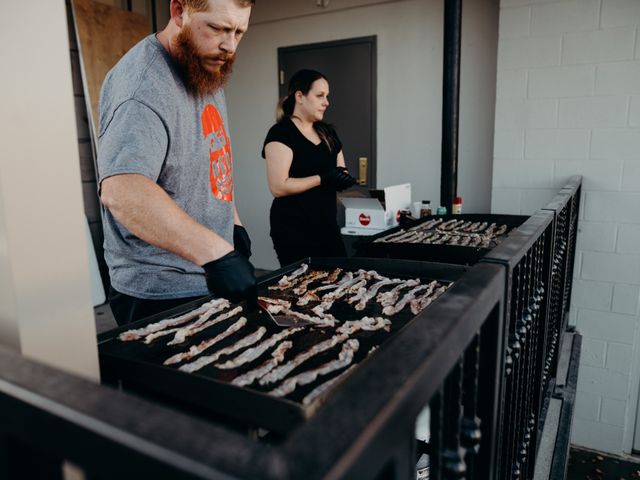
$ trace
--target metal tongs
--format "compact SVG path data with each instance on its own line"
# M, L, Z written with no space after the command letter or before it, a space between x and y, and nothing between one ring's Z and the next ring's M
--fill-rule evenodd
M294 316L283 314L273 314L269 311L267 303L259 299L258 298L257 303L259 313L263 313L267 315L275 324L281 327L299 327L306 326L312 324L312 322Z

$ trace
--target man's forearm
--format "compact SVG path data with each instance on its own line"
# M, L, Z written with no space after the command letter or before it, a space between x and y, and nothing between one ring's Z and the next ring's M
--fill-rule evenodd
M135 235L148 243L178 255L198 265L202 265L232 251L233 247L221 237L196 221L180 208L166 193L163 189L145 176L134 174L127 174L110 177L104 180L101 187L101 200L117 221Z

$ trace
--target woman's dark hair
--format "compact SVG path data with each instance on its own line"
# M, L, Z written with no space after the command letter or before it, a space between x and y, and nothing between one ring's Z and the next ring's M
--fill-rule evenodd
M302 69L297 72L291 77L288 87L288 94L280 100L277 110L277 121L280 122L286 118L290 118L293 114L295 106L295 93L299 91L304 95L307 95L311 89L314 82L320 79L328 80L323 74L317 71L308 69ZM317 121L312 125L322 140L332 152L336 144L336 134L333 126L321 121Z

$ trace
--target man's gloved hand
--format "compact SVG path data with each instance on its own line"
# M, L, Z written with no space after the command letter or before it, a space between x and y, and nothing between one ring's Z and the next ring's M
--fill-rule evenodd
M247 259L251 257L251 241L247 231L242 225L234 225L233 239L234 245L234 249L240 253L247 258Z
M218 259L207 263L202 266L204 270L208 289L211 294L228 299L233 302L238 302L246 299L250 303L254 302L257 294L255 271L253 266L248 259L236 251L233 251Z
M345 167L335 167L320 174L321 181L321 185L327 188L339 191L345 190L356 183L356 180L348 172Z

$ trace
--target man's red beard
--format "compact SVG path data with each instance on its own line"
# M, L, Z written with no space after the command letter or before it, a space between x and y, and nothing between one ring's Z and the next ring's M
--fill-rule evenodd
M231 73L235 56L223 54L216 56L208 56L202 54L193 40L190 27L184 26L175 39L173 47L173 57L182 73L183 79L188 90L193 94L197 96L202 97L212 94L224 85L228 77ZM206 60L222 60L226 62L216 71L212 71L207 68Z

